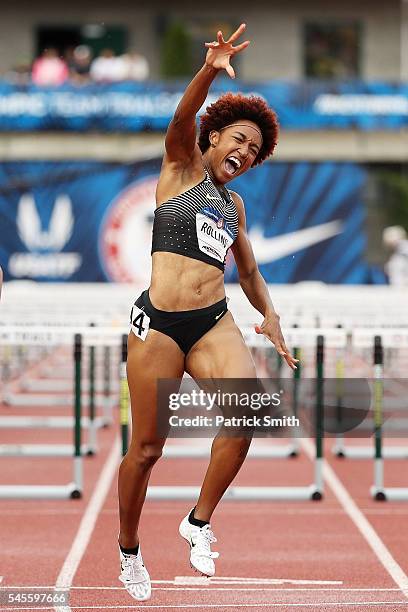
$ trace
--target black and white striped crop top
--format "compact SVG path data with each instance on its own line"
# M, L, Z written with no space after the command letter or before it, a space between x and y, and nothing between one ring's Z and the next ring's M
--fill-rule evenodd
M172 252L205 262L224 271L226 257L228 250L235 240L238 233L238 215L235 203L229 191L225 189L225 197L222 197L205 169L205 177L201 182L190 189L160 205L155 210L153 227L152 252Z

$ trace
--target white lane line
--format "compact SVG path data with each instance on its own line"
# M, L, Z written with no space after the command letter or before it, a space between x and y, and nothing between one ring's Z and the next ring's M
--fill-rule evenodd
M400 588L348 588L344 587L334 588L325 588L299 587L295 588L287 587L269 587L260 585L260 588L245 587L233 590L236 591L257 591L288 592L328 592L332 593L343 592L381 592L400 593ZM209 592L216 591L232 590L224 587L179 587L168 587L152 587L152 590L193 591L205 591ZM77 590L94 591L123 591L123 587L119 586L72 586L68 589L71 591ZM29 590L38 589L54 589L56 585L48 586L11 586L5 587L0 587L0 590L19 589L25 589ZM162 581L152 581L152 583L157 583Z
M118 610L122 609L127 610L156 609L161 609L165 610L172 609L199 609L203 611L207 609L224 608L277 608L281 607L290 608L309 607L315 609L319 609L322 605L326 608L329 606L335 606L339 607L346 606L350 607L355 606L359 607L364 606L398 606L402 605L406 607L406 600L402 601L383 601L377 602L367 601L342 603L334 602L306 603L289 603L285 601L280 602L268 603L263 602L257 603L250 603L240 604L236 603L230 604L189 604L167 605L150 605L143 602L143 605L117 605L73 606L73 610L102 610L111 609ZM55 608L49 607L26 607L22 608L10 607L2 608L1 611L32 610L52 610Z
M365 539L375 554L378 559L400 589L404 595L408 598L408 577L391 554L377 533L353 500L349 493L325 459L323 462L323 475L329 486L343 508ZM301 444L311 460L313 460L315 452L313 443L308 439L302 438Z
M305 585L342 585L343 581L302 580L278 578L266 578L244 577L232 577L216 576L209 578L205 577L187 576L176 576L173 581L165 580L155 580L151 582L155 583L181 585L202 585L239 584L243 585L254 584L264 585L271 584L278 585L282 584Z
M87 547L100 512L110 488L113 478L115 474L120 456L120 442L119 437L116 437L114 444L106 460L84 514L73 542L55 583L56 588L69 588L73 581L76 572ZM57 605L54 609L62 612L63 608ZM63 609L67 612L71 609L68 606Z

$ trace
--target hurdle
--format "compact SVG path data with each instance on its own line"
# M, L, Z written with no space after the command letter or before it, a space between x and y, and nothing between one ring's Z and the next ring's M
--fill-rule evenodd
M384 365L383 344L387 348L403 347L408 348L408 329L404 328L356 328L352 335L352 343L354 347L359 348L371 349L373 353L374 381L374 390L376 389L377 381L376 372L377 366L381 366L381 380ZM376 445L359 445L347 446L343 435L339 434L336 439L336 443L331 451L339 458L362 459L408 459L408 446L384 446L382 443L382 425L381 427L381 456L377 457ZM395 423L389 423L389 429L393 429L397 430L408 423L396 418ZM373 430L377 431L377 426L375 414L374 415ZM380 359L379 355L381 355L381 363L376 363L376 359ZM379 343L377 349L375 342ZM383 410L381 405L381 415ZM369 419L366 424L370 424ZM341 405L339 410L341 414ZM375 401L376 395L373 396Z
M128 387L126 366L127 362L127 338L126 334L123 334L121 340L121 351L120 374L120 398L119 402L120 414L121 439L122 443L122 457L127 453L128 445L128 438L129 408L129 391Z
M115 401L110 397L111 389L111 360L110 347L104 347L103 361L100 371L104 378L98 386L96 382L96 359L94 346L88 346L89 356L87 364L88 370L88 392L82 391L83 399L89 406L89 435L90 439L89 446L92 452L96 452L97 443L96 434L97 429L111 425L113 421L112 412ZM3 393L3 403L13 407L26 408L50 406L57 408L71 406L74 401L73 395L65 395L65 391L71 390L72 383L63 380L56 383L52 380L22 380L21 386L23 393L19 393L7 391ZM95 413L96 407L102 410L102 416L95 420ZM50 395L52 391L60 393ZM46 396L40 393L46 391ZM36 392L30 395L29 391Z
M74 341L75 387L75 413L74 436L73 459L73 481L65 485L0 485L0 499L64 499L68 498L75 499L82 497L83 483L83 472L81 446L81 369L82 347L82 338L80 334L75 334Z
M301 360L301 350L299 346L294 346L292 350L294 358L299 360L297 365L297 369L294 371L293 378L292 412L295 417L297 417L298 408L299 402L299 387L301 376L302 369ZM292 442L288 445L287 454L288 457L297 457L299 453L300 447L298 439L294 437ZM278 353L279 360L282 362L282 356ZM294 324L293 328L298 328L298 324Z
M374 483L370 489L371 496L378 501L408 501L408 487L384 487L384 465L383 430L384 354L384 348L408 347L408 328L381 328L379 329L356 329L354 333L353 342L355 346L364 347L371 346L373 350L374 389ZM405 457L407 449L403 447L394 447L394 459L399 451L401 457Z
M283 331L288 345L299 347L307 346L315 348L316 386L315 441L314 480L310 486L273 487L275 486L250 487L234 486L227 489L222 499L229 500L315 500L321 500L323 496L323 405L324 383L324 346L345 348L347 340L346 332L342 329L320 328L299 329L294 328ZM147 498L155 500L190 500L198 497L201 488L194 486L150 486L147 490ZM172 458L179 457L203 457L208 455L208 450L197 447L192 447L172 445L164 448L164 457ZM255 335L252 328L241 328L244 338L250 346L269 347L271 343L262 335ZM252 456L270 458L268 451L260 450ZM122 454L127 450L127 440L122 439ZM127 433L127 427L122 423L122 435ZM128 414L128 409L123 409L123 417Z
M91 456L97 452L97 430L109 426L112 422L112 410L115 399L110 397L111 378L110 346L101 347L104 351L103 370L104 374L103 387L103 402L96 404L95 398L95 346L89 345L88 372L89 394L81 393L81 399L88 402L89 416L81 416L81 427L88 430L88 442L81 446L81 453ZM42 428L71 429L75 427L75 416L54 416L48 417L20 416L0 416L0 428L6 429L23 428ZM0 448L0 456L67 457L71 456L74 448L69 444L2 444ZM74 394L67 397L61 396L56 396L46 403L41 395L35 397L33 401L11 401L9 395L5 394L4 403L21 408L28 408L47 405L72 406L76 400ZM103 409L103 415L96 417L95 412L96 405ZM57 328L57 335L61 329Z
M67 396L53 396L37 394L33 397L20 397L13 393L6 392L3 397L3 403L11 407L26 408L51 406L57 408L70 406L73 402L73 395ZM84 401L90 403L92 402L94 407L106 408L106 401L95 401L95 387L88 394L82 393ZM112 403L108 402L108 410L110 411L112 407ZM110 416L107 420L111 420Z
M266 377L270 378L270 373L274 368L269 368L269 364L272 360L272 354L276 363L277 379L280 381L283 364L283 357L276 351L271 343L267 346L261 348L257 347L254 352L254 347L251 343L251 337L250 333L247 342L248 347L250 348L254 358L256 369L258 372L258 359L263 355L260 366L261 369L266 369ZM248 457L285 458L295 458L299 455L300 447L298 440L294 434L292 441L287 443L261 449L251 446ZM299 362L297 368L293 374L293 394L292 398L293 416L297 416L298 398L298 393L301 371L301 366ZM293 355L295 359L300 359L300 349L297 347L292 347ZM292 327L296 328L299 326L295 323ZM267 365L265 368L265 361Z
M74 433L74 445L33 445L27 444L0 445L0 456L34 456L38 457L63 456L73 457L73 482L66 485L0 485L0 499L13 498L39 499L44 498L52 499L75 498L81 497L83 485L82 470L82 455L89 454L90 446L81 444L81 433L82 427L92 428L91 417L82 417L82 383L81 370L83 346L118 346L121 330L117 328L101 328L94 331L87 327L74 330L69 328L53 327L28 327L12 326L10 327L0 327L0 342L4 344L16 345L21 344L41 346L74 345L74 417L66 417L0 417L0 428L26 427L31 428L72 428Z
M5 386L14 379L16 378L23 368L29 367L38 360L39 357L43 359L44 355L39 355L39 347L32 347L32 350L28 352L25 347L17 346L3 346L0 351L1 365L1 378ZM4 397L4 386L1 395L3 400Z

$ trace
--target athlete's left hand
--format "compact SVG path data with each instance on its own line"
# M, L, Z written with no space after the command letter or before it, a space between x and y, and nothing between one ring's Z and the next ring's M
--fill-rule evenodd
M235 72L230 63L230 59L236 54L244 50L251 42L248 40L234 47L232 43L236 41L242 34L246 28L246 24L241 24L237 30L229 37L227 41L224 40L222 31L217 31L217 40L209 43L204 43L208 50L206 56L205 63L219 70L225 69L229 76L233 79L235 78Z
M300 361L292 356L285 343L280 325L280 318L278 314L267 315L261 325L255 325L255 329L256 333L265 335L275 346L279 354L285 359L287 363L293 370L297 369L296 363Z

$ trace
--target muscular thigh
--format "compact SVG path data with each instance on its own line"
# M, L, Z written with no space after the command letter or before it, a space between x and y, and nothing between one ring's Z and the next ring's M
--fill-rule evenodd
M161 378L173 378L177 380L182 378L184 370L184 354L173 340L167 336L155 330L150 330L145 341L140 340L131 332L128 339L128 349L127 372L131 403L132 419L132 444L139 443L157 443L156 425L157 421L157 381Z
M255 366L249 350L244 341L240 331L229 311L220 321L195 344L186 357L186 371L194 378L256 378Z
M200 387L208 392L239 393L250 393L257 390L256 371L252 356L244 341L240 331L236 325L231 314L227 313L220 322L205 335L192 349L186 357L186 369L192 377L196 379ZM217 435L226 436L236 436L249 440L253 434L252 429L242 428L221 428ZM233 402L218 405L225 417L242 416L240 408Z

